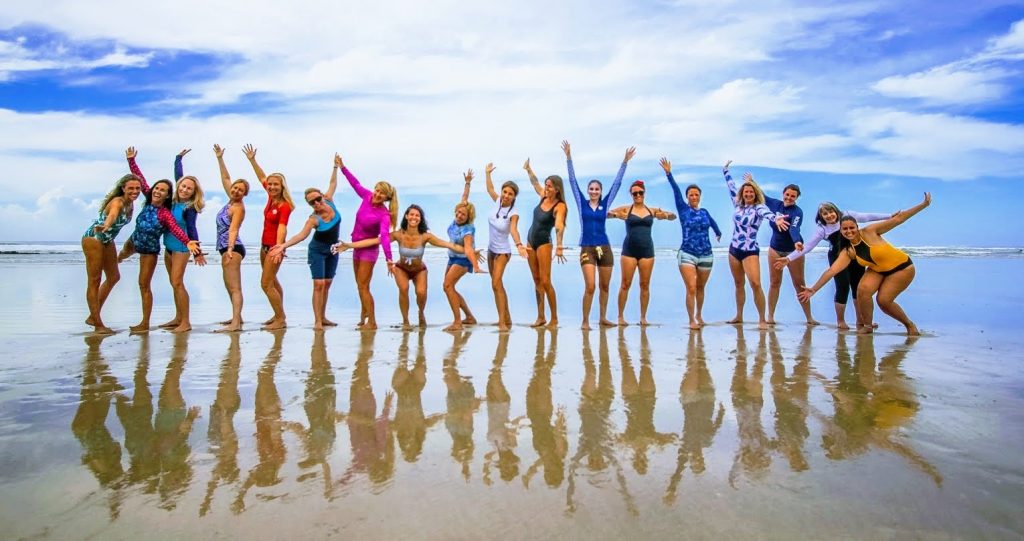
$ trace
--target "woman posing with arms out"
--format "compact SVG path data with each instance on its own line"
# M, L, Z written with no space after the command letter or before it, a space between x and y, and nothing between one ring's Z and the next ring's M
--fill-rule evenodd
M798 296L802 302L807 302L830 278L845 270L853 261L868 268L859 284L856 302L860 304L860 311L864 323L858 329L859 333L871 333L873 329L873 311L872 298L877 293L876 302L881 310L905 326L909 335L921 334L918 329L895 300L911 283L917 273L910 257L884 240L881 235L902 224L931 204L931 194L925 191L923 201L905 211L899 211L889 219L859 228L857 220L850 216L843 216L840 221L840 232L842 236L840 252L835 262L822 275L814 285L801 291Z
M85 259L87 275L87 284L86 297L89 313L86 324L94 327L97 333L112 334L112 330L103 323L100 314L103 305L113 287L120 280L117 251L113 241L123 226L131 221L134 201L140 196L142 186L141 181L135 174L128 174L121 177L101 202L99 215L89 226L83 235L81 243Z
M618 296L618 326L628 325L624 318L624 311L634 274L639 267L640 291L640 326L646 326L650 323L645 319L650 298L650 280L655 260L655 252L651 232L654 220L676 220L676 215L658 208L651 208L645 205L645 186L643 180L636 180L630 187L630 194L633 201L630 205L618 207L609 212L610 217L621 219L626 222L626 233L620 258L621 270L621 284Z
M407 329L411 327L408 315L409 307L409 282L414 284L418 306L419 326L425 329L426 323L424 311L427 298L427 269L423 260L425 245L429 244L462 253L464 248L438 238L430 232L422 208L414 204L408 207L403 216L399 229L390 233L391 240L398 243L399 251L398 261L390 268L399 289L399 305L403 320L403 328ZM341 242L334 247L340 252L350 249L356 249L379 245L379 238L375 237L351 243Z
M191 331L190 316L190 298L184 283L184 276L190 254L188 248L166 230L162 239L166 249L164 260L170 283L173 289L176 314L174 318L159 326L177 332ZM183 175L182 158L191 149L184 149L175 157L174 170L176 185L171 210L178 227L186 231L190 240L199 240L196 224L198 213L202 212L205 205L203 191L196 177ZM196 263L201 266L207 264L201 252L197 257Z
M398 197L395 188L387 182L379 180L371 191L362 186L358 180L344 165L338 157L342 172L357 195L362 201L356 215L351 237L352 242L373 238L379 239L379 244L353 249L353 268L361 305L361 311L359 327L365 330L374 330L378 327L375 318L374 301L370 291L370 284L373 268L378 258L379 249L382 244L390 275L394 266L390 244L390 231L393 224L397 223ZM388 207L383 205L388 201Z
M767 324L775 325L774 315L781 289L783 270L775 265L777 261L784 259L794 253L802 251L804 243L800 231L803 218L802 210L796 203L801 191L797 184L789 184L782 190L782 200L765 196L765 205L778 216L787 216L788 229L782 230L774 223L768 223L772 230L768 253L769 273L770 280L768 298L768 311ZM804 274L804 259L796 258L789 267L791 280L795 291L800 292L805 285ZM813 318L809 304L802 302L801 307L804 313L807 326L820 324Z
M734 208L733 219L733 232L729 250L729 263L735 286L736 316L727 323L734 324L743 323L743 310L745 302L744 277L749 283L752 291L759 318L759 329L767 329L768 324L765 317L765 300L760 280L759 247L757 241L757 232L763 219L775 221L779 229L785 231L788 226L785 216L778 216L770 211L764 203L765 199L762 191L748 172L744 174L744 181L738 191L729 172L729 165L733 162L729 160L722 169Z
M552 248L551 230L555 228L557 244L554 255L560 263L565 263L563 240L567 210L564 195L563 180L557 175L550 175L541 185L527 158L524 167L536 192L541 196L541 200L534 210L532 223L527 236L528 261L535 286L538 317L531 326L536 327L547 325L553 329L558 326L556 294L551 280ZM544 303L545 297L550 307L551 319L545 320Z
M242 148L261 184L267 192L268 198L264 211L264 224L261 240L260 260L262 269L261 276L261 287L267 297L273 311L273 316L263 324L264 331L286 328L286 317L283 306L283 290L277 276L282 260L275 261L266 255L272 247L284 242L287 237L287 224L291 213L296 207L289 192L284 175L278 172L266 175L255 159L257 150L251 144L247 144Z
M518 185L510 180L504 182L499 193L495 191L491 176L495 168L493 163L488 163L485 169L486 186L489 195L495 203L495 208L488 216L489 233L487 261L498 315L498 331L509 331L512 325L507 294L503 284L503 274L511 256L512 250L508 239L511 234L518 252L523 258L528 259L528 253L521 240L518 230L519 212L514 208L519 191Z
M829 245L827 256L830 266L835 263L840 251L841 238L839 221L841 216L849 216L859 223L863 223L884 220L897 215L895 214L863 213L853 211L843 212L833 203L825 202L820 205L815 219L817 227L814 233L801 249L775 261L774 268L780 269L799 260L802 266L803 256L815 248L821 240L828 239ZM856 302L858 285L864 273L864 266L852 262L844 271L836 274L833 279L836 289L834 298L837 326L841 330L848 330L849 327L845 320L845 312L847 301L852 291L858 329L863 323L860 307Z
M307 248L307 261L310 268L313 284L312 303L315 330L321 330L326 326L335 326L336 324L327 319L325 313L330 288L336 273L338 262L338 255L333 249L333 245L338 242L341 216L333 200L337 185L337 173L342 164L340 156L336 154L327 192L314 188L306 189L304 195L305 200L313 210L300 232L287 241L272 248L268 255L276 261L280 261L286 249L304 240L313 232L313 237Z
M136 220L136 227L131 237L123 246L118 258L119 263L137 252L140 256L140 263L138 284L140 290L142 309L142 321L129 329L133 332L149 332L153 300L151 285L160 252L161 237L166 233L170 234L186 247L191 254L202 260L198 239L191 239L179 226L172 212L172 183L166 179L159 180L150 187L136 161L137 153L133 146L126 149L126 156L130 170L140 181L145 203Z
M443 287L453 313L453 323L443 330L448 331L462 330L464 324L469 325L477 323L464 298L454 287L467 272L483 272L479 267L477 253L474 247L475 227L473 223L475 219L475 208L468 200L473 173L471 168L464 175L465 183L464 191L461 199L454 209L454 219L447 231L451 244L463 247L463 251L450 250L448 265L445 272ZM465 319L460 316L465 313Z
M705 294L705 288L713 266L714 258L708 232L709 228L713 230L717 241L721 241L721 232L717 224L707 211L699 207L702 193L700 187L695 184L687 186L685 193L680 189L672 173L671 162L663 156L660 163L672 188L682 231L682 240L677 256L678 267L686 289L686 306L690 329L699 329L705 324L702 318L702 310Z
M225 326L214 332L233 332L241 330L242 320L241 314L243 299L241 287L240 266L246 254L245 246L239 236L239 231L245 215L244 197L249 194L250 184L244 179L232 180L223 159L223 149L215 143L214 152L217 159L223 187L229 200L216 216L217 236L217 248L221 256L223 280L232 304L232 319L221 323Z
M566 156L569 180L580 217L581 230L580 237L580 263L585 282L585 290L582 303L583 315L582 329L590 330L589 317L595 290L595 273L599 278L600 293L599 297L600 311L599 322L601 326L614 326L606 317L610 283L614 259L605 226L610 204L614 199L618 191L628 163L635 153L635 146L627 149L622 163L606 196L602 197L602 183L595 178L588 183L586 197L580 189L575 175L569 142L563 139L562 148Z

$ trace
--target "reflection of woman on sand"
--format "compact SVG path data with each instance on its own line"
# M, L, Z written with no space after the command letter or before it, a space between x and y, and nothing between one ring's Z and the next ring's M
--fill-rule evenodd
M473 430L473 415L481 402L476 398L472 380L459 374L457 362L471 333L466 332L458 332L453 335L453 343L444 360L443 369L443 378L447 390L445 424L452 439L451 457L461 465L462 475L467 481L470 477L470 467L474 453Z
M154 422L155 450L160 460L159 491L161 502L160 508L174 509L178 501L187 491L193 475L190 459L191 451L188 441L194 421L199 415L200 409L197 405L188 409L181 391L180 381L187 357L187 334L180 334L175 337L174 349L159 394Z
M384 404L379 417L377 413L377 403L370 380L369 363L373 356L373 348L375 333L362 333L357 357L351 378L349 397L349 412L345 417L349 431L352 461L339 480L339 485L346 486L354 480L357 474L366 473L372 484L379 485L388 481L394 475L394 444L390 419L391 406L394 396L390 391L385 396Z
M809 466L803 450L804 443L809 435L807 424L811 337L812 332L809 327L804 330L803 337L799 345L791 375L787 377L782 351L774 330L768 334L771 363L771 373L770 380L775 408L775 429L776 437L775 446L788 461L792 471L798 472L807 470Z
M623 496L628 511L633 515L638 514L633 498L628 489L623 469L616 455L614 444L613 425L610 416L615 393L610 363L606 331L602 329L600 336L598 365L595 366L590 338L590 333L583 333L584 380L581 387L578 411L580 419L579 439L576 453L569 462L567 481L567 506L569 511L575 511L577 506L575 499L576 485L576 472L585 458L587 470L592 473L591 481L607 468L609 463L613 466L619 492Z
M747 348L742 327L737 328L736 364L731 386L732 402L736 417L739 444L729 476L729 484L735 487L735 481L742 472L758 479L765 475L771 463L770 447L771 443L764 430L761 420L761 413L763 406L763 375L766 358L765 332L761 330L757 350L754 355L754 363L749 377L747 373Z
M678 487L687 463L695 476L703 473L705 469L704 449L710 447L724 420L724 407L720 402L716 412L714 384L707 366L702 333L691 332L689 336L686 363L686 370L680 384L680 401L683 410L684 422L683 430L678 451L676 468L671 477L664 496L665 503L670 504L675 502Z
M516 454L518 422L521 418L514 421L509 420L511 401L511 397L502 379L502 364L507 356L509 333L499 333L495 356L486 386L486 392L488 423L487 438L494 449L484 454L483 480L486 486L491 484L490 470L493 464L497 465L501 479L507 482L518 476L520 459Z
M207 436L210 444L210 453L217 457L217 461L212 470L204 499L200 507L200 516L205 516L210 510L215 490L222 484L232 484L238 481L240 470L237 457L239 448L238 438L232 419L239 409L241 400L238 388L239 371L241 356L238 333L234 333L230 335L230 342L227 354L221 364L220 376L215 398L209 409L209 423Z
M81 382L80 403L71 425L72 432L83 447L82 464L86 466L97 480L101 487L119 490L123 471L121 463L121 447L113 438L105 425L112 397L120 387L116 379L110 372L109 366L99 350L105 335L90 336L85 339L88 349L85 357ZM121 497L116 493L110 495L109 503L111 520L119 515Z
M416 461L423 450L427 429L443 419L443 414L434 414L428 417L425 416L422 403L422 392L425 386L427 365L424 347L425 332L421 329L417 334L417 350L414 364L409 367L409 332L404 332L399 350L398 363L392 377L392 387L397 398L397 404L393 424L395 435L404 460L411 463Z
M156 442L153 427L153 396L150 390L148 380L148 371L150 360L149 335L141 335L139 345L139 357L133 377L133 394L130 400L125 394L117 394L116 411L124 432L124 446L129 455L129 467L126 481L130 484L142 484L144 493L151 493L155 491L160 466L155 447Z
M802 302L807 302L830 278L843 271L853 262L865 266L867 270L860 282L856 301L860 304L864 325L858 328L858 333L872 333L873 311L872 297L877 294L876 302L881 310L905 326L909 335L920 334L918 329L895 300L911 283L917 273L910 257L884 240L881 235L902 224L922 210L930 205L931 197L926 191L922 202L905 211L897 212L892 218L860 228L856 219L845 215L840 221L840 232L843 238L841 251L834 264L824 272L816 283L798 294Z
M529 466L522 479L525 487L529 488L529 482L539 469L543 466L545 483L550 487L559 487L565 476L564 463L568 448L566 433L566 416L562 407L555 411L551 387L551 372L556 360L557 342L557 330L551 330L551 346L545 354L544 329L538 328L533 374L527 387L526 404L526 412L530 422L533 446L538 456L537 460Z
M875 447L898 455L932 478L937 485L944 479L937 469L902 439L903 429L912 422L920 406L910 381L899 367L916 341L917 337L908 337L904 343L895 346L892 351L881 359L876 373L874 343L870 337L857 337L856 355L851 363L844 336L838 336L837 344L838 375L835 382L825 382L825 390L833 396L834 413L831 419L822 418L825 428L822 437L822 444L826 457L833 460L842 460L865 454Z
M273 332L274 341L263 363L258 370L254 406L256 437L256 445L259 461L250 470L243 485L240 489L232 508L236 514L244 511L246 494L253 486L262 487L272 487L282 482L279 473L285 461L286 451L283 437L282 406L274 378L277 364L281 359L283 339L285 332L282 328Z
M645 328L641 328L640 347L640 365L639 374L635 373L624 334L624 329L619 328L618 347L622 370L621 394L626 408L626 428L617 440L632 449L632 464L635 471L641 475L646 474L648 469L648 451L651 446L659 448L675 440L675 435L657 432L654 422L654 411L656 403L656 386L650 359L650 347Z
M299 433L305 453L305 458L297 464L301 470L305 470L318 466L323 480L325 497L331 494L332 476L328 459L336 439L337 405L337 391L335 385L335 376L328 358L323 332L315 332L311 349L310 369L305 383L303 407L307 417L307 426L304 431L298 423L288 425ZM299 481L316 478L316 471L305 473L299 476Z

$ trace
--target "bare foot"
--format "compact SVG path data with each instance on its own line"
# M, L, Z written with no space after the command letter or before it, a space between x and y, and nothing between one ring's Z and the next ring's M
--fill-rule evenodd
M463 330L463 327L461 321L456 321L451 324L442 330L448 332L453 331L459 331Z
M647 320L642 318L639 324L640 326L645 327L650 325L650 324Z
M552 329L557 329L558 327L558 322L557 318L550 320L546 326L547 328Z
M220 325L230 325L233 323L233 319L223 320L225 321L216 322ZM243 320L239 320L238 324L240 325L245 322Z
M581 326L581 330L591 330L591 328L589 322L590 321L584 321Z
M539 318L533 322L530 326L535 328L544 326L548 322L543 318Z
M872 334L874 329L873 330L873 326L866 325L862 325L857 329L857 333L860 334Z
M726 321L727 324L742 324L743 322L742 316L737 316L730 320Z
M324 318L323 323L324 326L330 327L334 327L338 326L338 324L328 319Z
M148 322L140 322L139 324L129 327L130 333L142 333L147 332L151 329Z
M605 318L604 318L600 320L600 326L605 327L613 327L617 325L613 322Z
M92 326L95 326L95 321L93 317L93 316L90 315L85 321L85 324Z
M691 321L689 324L689 328L695 330L696 330L700 329L702 325L699 322L695 321Z
M178 327L181 323L180 319L173 319L169 321L162 324L158 325L159 328L170 329Z
M473 325L477 324L477 320L473 317L469 317L462 320L462 324L465 325Z
M95 326L94 333L100 335L106 335L115 334L114 330L100 323Z
M183 322L170 331L173 333L190 332L192 328L190 322Z
M698 315L696 319L697 322L700 327L702 327L706 325L705 321L704 321L700 315Z
M229 321L223 328L217 329L212 332L217 333L222 333L237 332L242 330L241 323L237 324L233 324Z
M769 326L768 322L764 320L760 320L758 326L759 330L767 330Z
M816 326L820 325L820 321L819 323L818 321L813 319L809 319L808 321L807 319L806 325L811 326Z
M375 321L368 321L360 327L360 330L366 331L369 330L377 330L378 327Z
M630 324L623 319L625 318L620 317L617 324L619 326L627 326Z
M511 326L507 324L502 323L498 323L498 331L501 332L508 332L511 330Z
M764 321L767 325L773 326L776 325L776 321L772 318L770 318Z
M426 328L427 326L427 322L424 315L420 314L419 318L418 325L421 328Z
M277 320L277 316L274 316L262 323L262 326L267 326L273 324Z
M906 326L908 336L918 336L921 334L918 328L915 324L911 323L910 324Z
M313 326L313 329L318 331L322 331L324 328L324 323L320 322L315 322Z
M277 330L286 328L286 320L281 319L281 320L274 319L271 323L266 324L261 327L262 330Z
M848 324L844 321L838 321L837 324L837 328L840 330L849 330L850 328Z

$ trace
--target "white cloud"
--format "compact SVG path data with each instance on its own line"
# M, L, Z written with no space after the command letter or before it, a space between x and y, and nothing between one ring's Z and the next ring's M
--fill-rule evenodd
M89 59L70 51L65 47L55 47L49 50L30 50L26 48L24 38L18 38L12 41L0 41L0 81L9 80L14 74L28 72L47 70L86 70L110 66L129 67L145 67L152 57L152 53L136 54L128 53L123 46L116 46L113 51L98 58Z

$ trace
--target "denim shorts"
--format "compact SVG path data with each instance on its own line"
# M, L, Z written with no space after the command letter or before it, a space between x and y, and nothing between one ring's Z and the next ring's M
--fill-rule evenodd
M678 265L689 265L694 266L700 269L706 269L710 270L713 266L714 258L713 254L705 256L697 256L684 251L685 250L679 250L677 254L677 259Z

